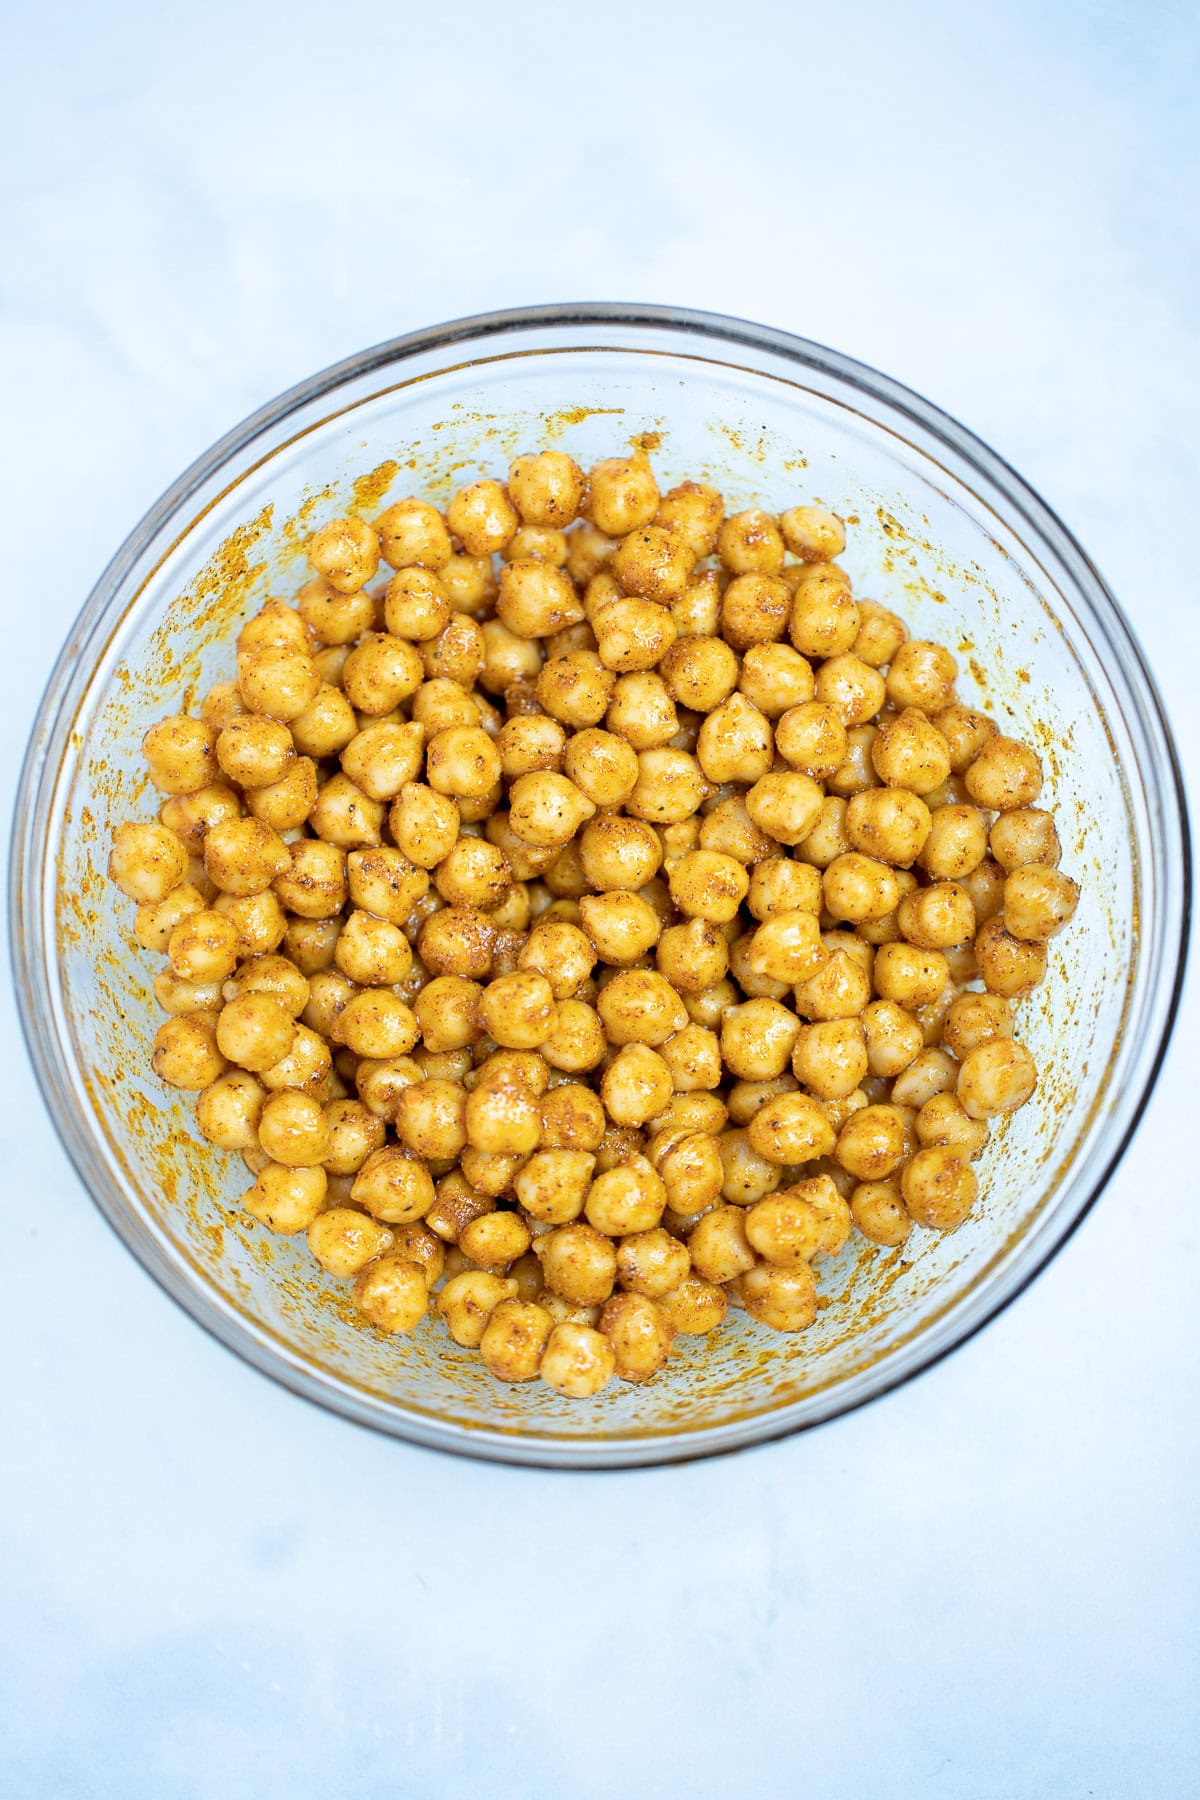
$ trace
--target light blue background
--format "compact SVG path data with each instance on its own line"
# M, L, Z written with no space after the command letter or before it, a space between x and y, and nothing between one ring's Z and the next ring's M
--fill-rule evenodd
M320 1414L243 1368L170 1306L108 1233L70 1172L40 1111L5 995L3 1120L0 1789L18 1799L209 1800L209 1796L709 1796L1171 1797L1197 1793L1196 999L1135 1147L1101 1205L1031 1293L947 1364L868 1411L791 1443L707 1466L589 1479L494 1470L403 1449ZM718 308L800 331L879 365L961 416L1029 476L1081 536L1119 592L1157 668L1190 768L1197 769L1197 459L1196 14L1189 4L714 6L240 5L9 6L0 101L3 649L0 751L7 805L38 689L85 591L126 530L175 474L228 425L287 384L366 343L448 316L546 298L621 298Z

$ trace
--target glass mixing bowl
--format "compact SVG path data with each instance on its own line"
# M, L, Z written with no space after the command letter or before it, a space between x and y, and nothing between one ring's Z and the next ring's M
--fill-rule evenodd
M730 319L663 309L584 305L504 313L412 334L348 360L283 395L229 434L182 476L126 541L94 589L60 658L37 719L19 796L12 871L14 953L25 1030L50 1111L79 1174L110 1223L164 1289L228 1347L290 1388L355 1420L425 1445L513 1462L590 1468L667 1462L749 1445L842 1414L922 1370L978 1329L1042 1269L1103 1188L1142 1112L1169 1036L1182 974L1189 890L1187 835L1179 773L1159 700L1129 628L1086 554L1023 481L969 432L891 380L813 343ZM732 507L816 497L852 522L846 561L858 590L899 610L915 634L947 642L961 661L963 695L1041 749L1069 872L1083 885L1075 924L1052 945L1048 979L1023 1009L1021 1030L1043 1073L1036 1100L996 1130L980 1165L982 1198L969 1222L949 1237L917 1231L898 1253L854 1241L819 1273L825 1308L809 1333L779 1336L735 1312L713 1340L679 1338L668 1372L644 1388L616 1384L591 1402L565 1402L540 1384L505 1388L436 1325L388 1340L355 1324L345 1289L323 1279L301 1242L273 1238L238 1212L246 1170L197 1138L189 1101L149 1075L152 960L133 944L130 906L105 881L112 827L154 810L138 747L146 726L228 672L239 623L271 593L290 594L304 577L304 538L321 518L415 492L443 501L462 481L503 472L517 451L553 442L587 465L643 435L663 483L698 474L719 484Z

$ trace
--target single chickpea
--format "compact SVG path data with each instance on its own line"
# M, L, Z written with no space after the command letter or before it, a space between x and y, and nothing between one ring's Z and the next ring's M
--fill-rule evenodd
M550 1315L536 1303L504 1298L492 1311L479 1341L480 1354L490 1373L498 1379L513 1383L535 1379L554 1324Z
M733 920L749 888L749 878L744 866L731 857L711 850L697 850L683 857L670 872L669 885L671 900L688 917L703 919L715 924L724 924Z
M434 877L436 889L449 906L471 906L483 910L493 910L501 904L512 890L512 882L507 862L502 852L484 839L464 836L458 839L447 856L437 867Z
M218 733L235 717L243 713L245 709L235 680L226 679L213 684L201 702L200 715L203 722Z
M944 1025L944 1040L951 1053L962 1061L966 1060L974 1050L997 1040L1011 1038L1014 1028L1014 1015L1010 1002L998 993L963 993L951 1004Z
M348 656L342 672L343 686L346 696L358 713L372 717L388 714L416 692L425 676L424 666L413 644L389 633L374 632L364 636Z
M541 1116L538 1100L522 1081L478 1085L469 1094L466 1109L466 1128L470 1147L493 1155L525 1156L537 1149L541 1135Z
M243 958L273 952L282 941L288 924L282 907L274 892L267 892L241 897L226 893L219 894L213 902L214 909L224 913L233 920L239 931L239 953Z
M818 1159L833 1153L835 1134L819 1101L800 1092L784 1092L765 1102L749 1121L747 1136L751 1149L768 1162L784 1167Z
M630 598L608 604L596 617L593 626L596 638L598 657L604 668L617 673L653 670L676 640L677 629L672 616L666 607L649 600Z
M696 754L706 778L715 783L734 781L752 783L769 772L773 760L774 742L770 721L740 693L736 692L705 718L700 731Z
M450 1171L437 1182L434 1201L423 1218L424 1226L442 1241L456 1247L461 1233L472 1220L494 1210L497 1196L509 1190L518 1159L499 1157L487 1158L481 1152L463 1151L462 1168ZM472 1180L481 1173L491 1176L490 1164L503 1163L507 1166L497 1179L489 1179L484 1186L472 1186ZM461 1271L461 1263L458 1268L448 1267L449 1275Z
M257 1072L269 1069L290 1052L296 1033L296 1022L288 1008L271 994L252 991L238 994L223 1007L216 1025L216 1040L223 1056L245 1069Z
M557 1393L569 1399L590 1398L602 1390L615 1371L615 1358L612 1346L600 1331L582 1321L564 1320L553 1327L542 1356L540 1370L542 1380Z
M637 754L627 742L613 733L597 729L584 729L575 732L567 742L564 759L565 774L595 807L615 807L627 800L639 783L641 769Z
M792 597L788 585L775 574L759 573L738 574L726 587L720 605L720 626L722 637L736 650L745 651L753 646L777 642L785 634L790 616Z
M853 1221L860 1233L870 1241L885 1247L896 1248L906 1242L911 1230L911 1222L901 1194L899 1182L894 1180L860 1183L852 1192L849 1203Z
M592 1153L597 1150L604 1136L606 1121L601 1103L592 1090L580 1084L568 1081L550 1088L543 1100L543 1143L546 1148L564 1148Z
M356 1174L351 1190L354 1201L365 1208L372 1217L388 1225L409 1223L425 1217L433 1206L435 1193L433 1181L425 1164L397 1146L385 1145L368 1156Z
M640 969L618 971L604 986L597 998L597 1009L609 1042L617 1046L638 1043L657 1047L687 1024L686 1010L676 991L656 972Z
M998 730L994 721L986 715L959 704L951 704L933 712L933 722L950 745L952 773L961 775ZM920 706L924 710L929 710L924 702L915 700L907 703Z
M193 857L200 857L208 830L216 823L241 817L243 812L241 799L231 787L219 782L184 796L170 796L159 810L159 823L178 837Z
M275 876L274 890L277 897L291 912L307 919L330 919L342 912L347 896L347 856L340 846L317 839L302 839L285 848L287 866Z
M509 780L540 770L558 770L562 767L569 740L561 724L541 713L510 718L503 727L496 741L503 776Z
M968 892L975 908L977 925L982 926L1002 911L1005 875L1003 871L995 861L988 857L974 869L959 878L961 884Z
M264 1087L273 1092L295 1088L312 1093L323 1101L330 1097L330 1080L332 1072L332 1056L329 1045L321 1036L305 1026L298 1025L290 1049L282 1059L258 1073Z
M702 635L680 637L663 656L658 670L673 700L696 711L707 713L727 699L738 683L739 671L738 659L728 643L717 637Z
M651 1157L666 1188L669 1207L682 1217L690 1218L714 1205L720 1197L725 1178L724 1167L716 1139L707 1132L690 1132L678 1137L668 1134L660 1152L658 1136L652 1140Z
M240 936L236 927L227 916L212 910L207 909L186 915L172 930L168 945L168 956L172 969L181 979L202 984L222 981L232 974L239 958Z
M578 586L585 586L598 574L606 569L616 548L615 541L601 532L588 521L573 525L567 533L568 547L566 569Z
M580 827L595 811L594 803L566 776L547 770L521 776L515 781L510 792L509 827L520 839L537 847L564 846L571 840Z
M892 1000L880 999L871 1002L862 1012L861 1022L865 1040L868 1067L872 1077L886 1079L897 1076L912 1063L922 1050L923 1037L920 1025L904 1007Z
M423 741L431 739L441 731L464 726L478 727L481 723L480 698L446 676L426 677L410 701L412 721L424 728Z
M637 752L658 747L671 741L679 732L679 720L674 703L662 678L651 670L619 676L615 684L605 717L607 730L623 739Z
M1057 867L1062 851L1052 814L1030 807L1019 807L1001 814L992 826L988 842L992 857L1006 874L1028 864Z
M576 731L597 725L604 717L613 695L615 683L613 674L603 666L598 655L594 651L576 650L546 662L537 677L535 692L538 703L550 717Z
M837 708L818 700L809 700L788 709L777 721L775 728L775 745L778 752L793 767L815 780L828 780L845 760L848 731Z
M379 721L364 728L343 748L341 759L344 772L361 792L374 802L392 801L399 795L406 784L413 782L420 774L424 755L425 729L420 722Z
M953 1148L972 1159L978 1156L987 1144L989 1133L985 1122L975 1120L967 1113L955 1093L944 1091L931 1096L918 1111L914 1125L915 1134L921 1146L944 1146Z
M389 1254L376 1257L358 1275L352 1290L355 1303L377 1330L389 1334L401 1334L412 1330L427 1313L429 1305L429 1291L424 1270L416 1263L402 1256Z
M295 759L286 775L275 783L249 790L245 796L249 812L262 823L277 832L297 829L305 824L317 799L318 779L315 763L307 756Z
M361 986L392 986L403 981L413 966L412 949L401 927L355 908L345 920L335 948L335 966L350 980Z
M377 1060L406 1056L417 1043L418 1027L411 1009L388 988L363 989L349 999L338 1016L336 1026L339 1041L357 1055Z
M1010 1037L1002 1036L981 1044L967 1054L958 1072L957 1097L969 1119L981 1121L1021 1107L1031 1096L1038 1082L1036 1065L1029 1051Z
M638 1126L662 1111L674 1092L671 1071L663 1058L647 1046L640 1044L624 1045L605 1071L601 1086L602 1100L609 1117L616 1124Z
M596 954L590 939L578 926L558 917L543 917L533 927L520 954L518 966L546 976L556 1001L571 998L588 978L596 962Z
M716 570L708 569L696 572L681 596L673 602L670 610L679 636L697 635L716 636L719 626L719 609L722 582Z
M617 1272L617 1252L609 1238L590 1224L576 1221L555 1227L537 1238L534 1245L547 1289L577 1306L602 1305L613 1292Z
M948 983L948 971L945 959L941 952L934 949L923 949L913 944L897 941L882 945L877 951L874 966L874 982L879 997L911 1010L930 1003L942 993Z
M984 815L974 806L953 804L936 807L930 815L930 828L919 854L921 868L934 881L961 881L981 864L987 854L988 836ZM897 794L904 790L888 790Z
M1042 944L1068 924L1075 912L1079 896L1078 884L1049 865L1030 863L1021 865L1007 875L1004 888L1003 920L1006 931L1016 939Z
M717 553L722 563L735 577L748 574L764 574L776 577L783 564L785 550L783 537L775 520L763 510L754 508L726 517L719 529L717 540Z
M909 942L926 949L944 950L972 939L975 933L974 906L966 890L954 881L942 881L913 891L902 898L897 909L897 923L902 934Z
M639 894L616 890L609 890L595 895L584 895L579 902L580 923L598 957L611 966L625 966L636 962L658 942L662 924L656 911Z
M326 1208L328 1195L328 1179L324 1170L318 1167L290 1167L267 1161L257 1175L255 1185L241 1197L241 1209L276 1234L291 1236L307 1231Z
M426 758L428 783L437 793L458 798L477 798L489 794L498 786L501 776L500 755L488 734L481 727L457 727L437 734L428 745Z
M404 1088L425 1078L422 1068L410 1056L390 1059L359 1058L354 1075L354 1085L359 1099L375 1117L386 1122L394 1122L397 1113L400 1095Z
M456 1158L466 1146L466 1089L455 1081L427 1079L408 1085L400 1091L395 1113L395 1126L400 1141L413 1155L427 1161Z
M658 525L650 524L631 531L622 541L613 556L610 566L613 577L628 594L666 606L682 595L691 577L694 557L685 541L675 533Z
M481 628L474 619L458 611L444 628L433 638L419 644L419 655L425 680L443 679L452 681L465 689L470 689L483 672L488 656L488 642ZM443 587L449 590L447 569L442 576ZM495 671L494 655L491 671Z
M897 647L891 659L886 684L888 702L899 712L915 707L930 716L951 708L958 670L956 661L945 647L932 642L910 639Z
M471 1221L460 1234L459 1246L471 1260L488 1269L506 1270L529 1250L532 1239L529 1229L517 1213L510 1211L494 1211Z
M982 927L975 938L975 952L981 977L988 991L1008 999L1019 998L1031 992L1044 977L1048 955L1044 943L1019 939L1007 930L1002 916L990 918Z
M445 1247L439 1238L432 1233L422 1221L392 1227L394 1241L392 1254L416 1266L420 1270L428 1293L441 1278L447 1259Z
M450 852L458 836L460 824L459 814L451 798L419 783L409 782L403 786L388 815L389 828L398 849L410 864L426 870L436 867Z
M312 633L297 611L282 599L267 600L261 609L247 620L236 639L236 647L239 657L266 648L281 648L310 653L314 646Z
M386 1133L384 1122L378 1118L358 1099L339 1099L329 1103L324 1110L329 1143L324 1165L328 1173L346 1176L357 1174L369 1156L383 1146Z
M393 1243L393 1234L384 1225L352 1208L334 1207L323 1212L313 1219L307 1230L308 1246L316 1261L330 1274L339 1279L350 1279L358 1275L370 1263L390 1250Z
M777 1267L763 1261L755 1265L740 1277L738 1286L742 1302L747 1312L759 1322L779 1331L800 1331L808 1328L816 1318L818 1309L815 1279L807 1262L788 1268Z
M902 1119L893 1105L869 1105L854 1112L846 1122L838 1135L834 1154L838 1163L859 1181L884 1179L898 1167L905 1153L905 1132Z
M422 642L436 638L449 624L452 610L449 597L437 575L428 568L412 566L400 569L388 584L384 597L383 619L387 632L397 639Z
M364 588L347 593L337 590L324 576L316 576L302 587L297 596L297 608L300 616L317 642L327 647L353 644L364 632L373 629L376 619L375 601Z
M156 1075L167 1084L187 1090L198 1091L209 1088L224 1071L227 1065L218 1043L213 1020L209 1012L180 1012L167 1019L156 1031L150 1063Z
M677 1093L711 1089L721 1078L721 1057L719 1039L713 1030L691 1021L661 1045L661 1053L670 1070Z
M793 988L793 999L796 1011L804 1021L826 1021L860 1016L870 1000L871 976L847 949L835 948L815 972Z
M380 844L386 808L382 802L371 799L344 772L327 779L320 787L308 821L318 837L346 851Z
M767 833L751 817L747 804L748 797L735 790L724 798L708 802L699 826L698 847L702 851L729 857L749 868L778 853L778 840ZM676 862L692 852L684 849Z
M894 717L881 720L872 749L872 759L877 775L886 786L907 788L916 794L926 794L940 786L950 774L949 745L924 714L911 707Z
M829 658L852 652L859 632L860 614L852 595L849 579L839 565L828 563L804 565L796 575L789 628L790 641L795 649L807 657Z
M412 1005L425 1048L435 1053L457 1050L473 1044L477 1034L477 1013L482 991L477 982L453 974L432 978L416 996Z
M668 927L660 936L656 950L656 964L658 971L681 995L710 987L723 978L729 966L728 946L719 928L704 918L692 918L681 924Z
M678 824L693 816L712 790L695 757L681 749L664 747L640 752L638 781L625 803L629 815L660 825Z
M478 1348L492 1314L502 1301L516 1299L518 1290L517 1281L478 1270L467 1270L450 1278L437 1296L435 1303L437 1310L445 1320L451 1335L457 1343L466 1348Z
M586 487L586 478L577 464L563 452L545 451L518 457L510 464L508 492L523 521L528 525L563 529L576 518Z
M821 941L819 919L815 913L797 909L770 915L751 936L745 951L745 972L785 986L808 979L824 964L827 954Z
M885 701L885 683L874 668L850 651L830 658L822 664L816 676L814 688L816 700L835 709L848 729L865 726L876 716Z
M661 843L652 827L646 822L610 816L589 821L580 836L580 854L584 875L593 887L601 891L636 891L645 886L657 873L662 861Z
M810 776L797 770L766 773L751 786L745 797L745 808L753 823L775 843L795 845L807 838L819 819L823 803L822 789Z
M186 847L174 833L157 824L133 822L119 825L114 833L108 865L108 876L126 896L144 905L158 905L183 883L188 871L188 856Z
M586 497L581 509L586 519L600 532L611 538L621 538L652 523L659 508L659 492L648 460L644 453L638 452L631 457L605 459L594 465L589 473Z
M965 771L964 778L970 799L980 806L1003 813L1032 807L1040 793L1043 779L1040 760L1030 746L1018 740L998 734L989 739Z
M845 531L841 519L829 509L816 505L796 505L780 515L779 524L787 547L802 563L828 563L841 554L845 547Z
M207 910L205 897L194 884L186 882L176 888L160 902L140 904L135 915L134 934L140 948L166 954L172 933L183 920Z
M585 1149L553 1148L540 1150L530 1157L516 1177L515 1190L522 1207L531 1218L543 1224L562 1225L578 1218L582 1212L595 1166L595 1155Z
M375 531L357 516L332 519L317 531L309 541L309 563L340 593L351 593L363 587L375 574L380 558L380 544Z
M248 1072L235 1068L222 1074L199 1094L196 1103L196 1120L198 1128L206 1140L227 1151L252 1149L258 1146L257 1126L266 1095L263 1086Z
M826 911L835 919L857 923L882 918L897 908L899 892L894 873L887 863L857 851L850 851L835 858L824 871L823 888Z
M584 619L584 611L573 582L563 570L541 560L529 558L507 562L500 575L497 613L507 630L517 637L527 639L547 637Z
M514 973L498 976L484 989L479 1002L479 1016L485 1031L500 1045L515 1049L535 1049L551 1035L555 1021L555 1004L552 986L545 976L533 971L520 970Z
M294 748L304 755L320 760L338 756L358 733L357 718L349 701L339 688L323 682L313 699L301 714L292 720L289 728Z
M722 1324L728 1313L728 1298L722 1287L690 1273L678 1286L660 1297L659 1302L680 1335L706 1335Z
M248 710L287 723L303 714L313 701L322 684L321 676L311 657L303 652L281 647L265 647L248 653L238 654L238 682L240 695Z
M843 1018L809 1024L802 1028L793 1051L792 1070L797 1079L820 1100L844 1099L853 1093L868 1075L869 1064L864 1025L859 1019Z
M847 801L835 796L827 796L823 803L817 821L812 830L796 847L796 853L801 860L822 869L828 867L836 858L852 849L845 828Z
M751 873L747 904L749 911L756 920L763 921L775 913L798 911L820 912L823 902L821 874L809 865L796 862L785 856L776 854L756 864Z
M443 570L452 559L452 544L445 522L439 512L430 503L411 497L392 503L377 519L375 525L384 560L397 570L416 565L436 571Z
M845 819L846 834L856 849L899 868L908 868L920 855L931 833L932 816L924 799L902 787L872 787L852 796L847 804Z
M949 1146L928 1146L917 1151L904 1169L901 1179L901 1192L910 1217L919 1224L931 1229L950 1231L960 1225L970 1213L978 1193L978 1182L968 1158L959 1151Z
M687 1238L687 1246L693 1267L700 1277L715 1283L730 1281L754 1267L755 1253L749 1243L747 1233L747 1211L740 1206L721 1205L703 1215Z
M729 1073L742 1080L771 1080L786 1072L802 1021L781 1002L759 997L728 1008L722 1021L720 1039L722 1056Z
M611 1344L618 1378L636 1384L650 1379L666 1364L676 1331L668 1314L658 1301L638 1293L626 1292L616 1295L608 1301L601 1316L600 1328Z
M620 1164L597 1173L587 1192L584 1210L589 1225L611 1237L620 1237L654 1228L659 1224L667 1197L665 1185L644 1155L631 1154Z
M795 709L812 702L815 690L815 682L811 663L797 651L782 643L760 642L752 645L745 651L737 681L738 689L745 699L769 719L775 720Z
M684 1281L690 1272L691 1264L687 1247L660 1227L649 1231L634 1234L623 1239L616 1253L617 1277L623 1289L660 1300Z
M258 1128L260 1146L273 1162L290 1167L310 1167L323 1163L329 1151L329 1131L321 1103L313 1095L297 1091L284 1091L271 1094L263 1105Z
M451 500L446 517L450 531L458 538L467 554L473 556L488 556L503 550L518 528L520 520L505 488L496 480L482 479L460 489Z
M219 776L218 760L215 753L218 733L201 719L177 715L160 720L145 733L141 746L153 783L160 791L170 795L188 795L213 784Z
M670 490L661 499L655 517L656 524L667 529L689 549L694 557L701 558L712 554L716 548L718 535L724 514L724 504L721 495L712 487L693 481L686 481Z
M566 999L557 1003L554 1027L550 1035L541 1046L542 1055L553 1068L568 1074L581 1074L597 1066L603 1059L607 1046L603 1025L593 1007L579 1000Z

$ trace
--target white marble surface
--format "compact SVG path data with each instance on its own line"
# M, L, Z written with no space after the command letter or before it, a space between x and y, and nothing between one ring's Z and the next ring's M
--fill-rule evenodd
M1104 1201L1029 1294L947 1364L868 1411L798 1441L709 1465L586 1480L475 1467L385 1443L309 1408L245 1369L172 1308L107 1232L71 1173L41 1112L5 995L0 1150L8 1172L1 1305L5 1474L0 1487L0 1790L18 1799L208 1800L208 1796L711 1796L742 1787L767 1795L1181 1798L1198 1792L1196 1491L1195 986L1149 1117ZM523 301L583 297L682 302L756 317L837 345L906 380L978 429L1056 504L1116 586L1156 667L1191 771L1197 771L1195 536L1197 449L1195 12L1181 3L858 6L652 6L610 16L558 6L261 5L137 8L18 8L9 14L0 108L3 266L0 469L7 579L0 729L6 808L40 684L87 588L128 527L178 470L228 425L286 384L360 346L429 321Z

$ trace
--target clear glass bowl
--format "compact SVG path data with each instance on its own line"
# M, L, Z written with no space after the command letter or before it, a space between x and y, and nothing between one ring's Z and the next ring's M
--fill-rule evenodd
M660 309L604 306L535 309L474 319L408 336L355 357L292 390L233 431L181 477L124 544L90 596L52 677L29 748L18 805L12 872L13 951L26 1033L51 1114L82 1179L114 1228L164 1289L228 1347L290 1388L355 1420L428 1446L516 1462L575 1467L651 1464L729 1450L809 1426L865 1402L928 1366L986 1322L1044 1266L1100 1192L1135 1128L1166 1046L1182 976L1189 895L1188 844L1180 778L1160 702L1128 626L1088 558L1039 498L972 434L896 383L827 349L740 321ZM301 1243L272 1238L237 1212L246 1171L197 1139L189 1104L146 1072L156 1019L150 962L130 937L131 909L105 882L111 827L153 809L138 750L146 725L228 671L239 622L269 594L294 592L313 520L415 491L443 499L462 481L503 471L516 451L552 440L586 464L649 432L660 477L711 476L734 505L817 497L852 521L847 560L858 590L897 608L915 632L949 643L961 661L964 693L1042 749L1068 870L1083 884L1077 921L1052 947L1049 978L1023 1011L1022 1030L1044 1074L1037 1100L997 1130L980 1166L983 1197L973 1218L950 1237L917 1231L901 1252L882 1253L855 1239L819 1276L827 1307L808 1334L781 1337L735 1313L714 1340L681 1339L667 1374L643 1389L617 1384L591 1403L565 1402L539 1384L504 1388L437 1326L389 1341L354 1324L344 1289L322 1279Z

